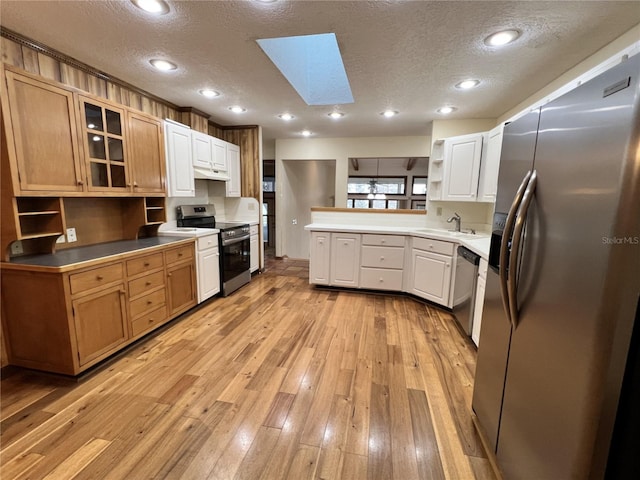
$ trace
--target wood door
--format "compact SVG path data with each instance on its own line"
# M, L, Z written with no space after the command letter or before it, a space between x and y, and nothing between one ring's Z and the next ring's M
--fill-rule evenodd
M73 301L73 313L76 332L78 361L81 366L109 354L128 339L126 309L125 288L123 283L100 291L95 294L86 296Z
M72 92L18 73L6 70L6 90L2 89L2 107L7 133L6 137L15 193L30 194L35 191L58 192L79 192L83 190L83 177L81 167L81 153L78 138L76 114Z
M129 111L127 115L128 120L127 124L129 144L131 176L134 193L166 193L166 181L164 143L161 121L153 117Z
M197 290L194 263L190 262L175 265L167 268L167 283L169 307L169 316L171 317L188 309L196 305Z

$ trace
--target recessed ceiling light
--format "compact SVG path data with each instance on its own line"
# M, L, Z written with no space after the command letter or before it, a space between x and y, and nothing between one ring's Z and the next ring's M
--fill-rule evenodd
M169 7L167 3L162 0L131 0L134 5L143 10L149 13L157 15L163 15L169 12Z
M333 119L338 119L343 117L344 115L344 113L339 112L335 111L330 113L327 115Z
M277 116L283 120L288 121L289 121L295 118L292 114L286 113L284 113Z
M449 106L445 106L438 109L437 112L443 114L447 114L451 113L457 109L454 107Z
M497 32L485 38L484 43L488 46L502 46L512 42L520 36L520 32L517 30L506 30Z
M242 113L246 111L246 109L240 106L233 106L228 109L234 113Z
M202 89L198 92L202 95L208 98L214 98L219 96L221 94L220 93L214 90L210 89Z
M278 0L256 0L260 3L273 3L277 1Z
M304 136L307 137L312 135L312 132L308 130L304 130L300 133Z
M177 65L171 62L164 60L156 59L152 59L149 63L157 69L163 71L168 71L177 69Z
M381 115L388 118L392 117L398 114L398 112L393 110L387 110L381 113Z
M474 88L480 84L480 80L470 79L469 80L465 80L455 85L456 88L465 90Z

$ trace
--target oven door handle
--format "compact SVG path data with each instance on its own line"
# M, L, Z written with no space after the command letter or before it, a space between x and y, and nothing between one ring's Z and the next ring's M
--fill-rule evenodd
M222 246L226 246L238 243L242 241L246 240L250 238L250 234L249 234L239 237L235 237L228 239L226 239L222 240Z

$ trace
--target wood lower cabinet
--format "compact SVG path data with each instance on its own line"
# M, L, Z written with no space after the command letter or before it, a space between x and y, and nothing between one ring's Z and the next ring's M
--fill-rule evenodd
M196 276L193 252L193 247L189 250L182 248L172 249L165 252L165 261L167 264L167 294L168 298L169 314L173 316L177 315L196 305L197 301L197 295Z
M93 360L104 356L118 349L129 337L127 324L126 305L126 294L124 284L120 284L93 294L85 296L72 302L73 317L76 335L78 361L80 366L86 365Z
M176 245L153 247L153 253L131 252L87 267L63 268L59 271L38 266L2 264L1 280L4 330L10 364L63 374L75 375L94 365L138 338L179 315L196 304L196 293L194 240Z

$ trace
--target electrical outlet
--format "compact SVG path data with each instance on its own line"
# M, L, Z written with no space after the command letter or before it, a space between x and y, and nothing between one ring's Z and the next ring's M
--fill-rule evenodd
M297 223L297 219L292 219L292 223L293 225L297 225L298 221Z
M76 242L77 240L76 232L75 228L67 228L66 231L67 241L71 243L72 242Z
M56 243L65 243L66 241L65 235L61 235L61 237L60 235L56 241Z
M442 207L437 207L436 211L436 215L438 216L442 216Z
M11 245L11 254L14 255L19 255L23 253L23 249L21 241L14 241Z

